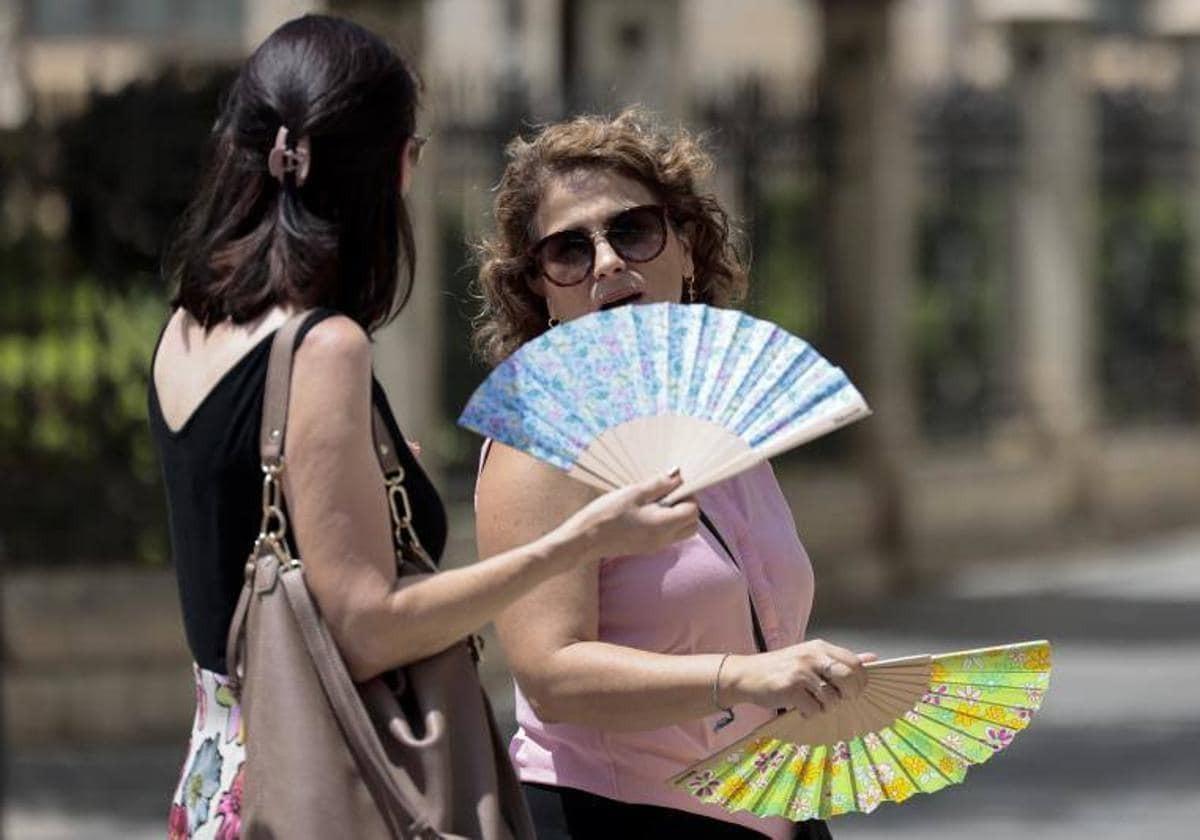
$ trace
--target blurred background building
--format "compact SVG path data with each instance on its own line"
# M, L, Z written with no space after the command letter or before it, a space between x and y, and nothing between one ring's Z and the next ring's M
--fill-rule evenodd
M823 603L873 604L986 559L1133 538L1200 524L1200 3L1182 0L350 0L0 0L0 560L4 567L3 714L8 749L180 741L191 717L191 691L164 528L165 515L144 417L146 375L168 292L156 271L162 247L193 186L220 95L239 59L286 18L314 9L349 16L385 34L417 63L427 86L420 130L433 135L411 198L418 223L419 277L409 310L377 340L377 366L403 424L446 493L457 524L449 563L473 558L469 501L478 442L452 422L484 370L469 354L470 240L484 230L507 139L545 120L640 103L705 135L719 162L713 187L744 227L753 257L751 309L810 339L858 382L877 412L869 422L785 458L776 466L817 569ZM491 678L506 693L501 660Z

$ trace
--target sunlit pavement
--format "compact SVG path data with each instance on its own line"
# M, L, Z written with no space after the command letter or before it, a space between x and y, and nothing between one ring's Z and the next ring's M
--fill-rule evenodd
M1028 731L989 764L972 769L965 785L898 805L883 805L875 814L838 817L831 825L838 840L1030 837L1050 840L1191 837L1200 815L1200 531L1024 562L974 566L939 591L927 591L866 610L819 607L811 633L855 649L871 649L885 656L948 650L1043 637L1055 643L1054 678L1044 706ZM43 840L54 838L161 838L165 833L166 802L184 753L180 744L101 751L61 751L10 757L4 838ZM511 715L510 702L497 702L502 714Z

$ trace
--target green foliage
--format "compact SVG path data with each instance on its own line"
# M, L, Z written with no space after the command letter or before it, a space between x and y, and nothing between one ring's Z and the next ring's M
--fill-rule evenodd
M156 463L147 433L145 407L150 355L166 304L156 293L114 291L87 275L66 280L35 274L14 275L10 268L20 262L18 251L51 247L46 242L23 242L0 257L0 312L4 312L0 341L0 470L5 476L6 492L0 506L0 527L6 556L17 564L82 561L121 562L160 562L165 558L164 517Z
M480 382L486 377L489 368L474 356L471 346L471 320L478 309L471 290L476 274L466 242L467 235L460 213L442 212L439 226L440 248L442 320L444 339L442 348L441 405L445 421L436 444L439 454L448 468L452 480L472 480L480 443L478 436L458 427L455 420Z
M162 250L195 185L217 107L218 91L229 80L228 70L170 71L153 80L137 82L113 94L97 94L82 113L50 132L32 127L0 136L0 202L7 210L0 236L0 473L5 477L0 502L0 556L19 565L90 562L163 562L167 555L163 496L146 420L146 390L154 339L166 312L166 292L157 272ZM69 224L64 239L38 222L38 202L48 199L67 203Z
M764 205L755 222L755 248L749 309L753 314L771 321L819 346L825 336L826 293L821 277L818 237L820 233L815 216L815 180L777 180L765 186Z
M122 287L157 284L161 249L191 197L217 111L220 94L232 80L230 70L203 68L191 70L173 69L153 79L135 82L115 93L96 95L85 112L60 127L58 134L61 158L56 180L68 198L70 209L69 240L75 253L106 283Z

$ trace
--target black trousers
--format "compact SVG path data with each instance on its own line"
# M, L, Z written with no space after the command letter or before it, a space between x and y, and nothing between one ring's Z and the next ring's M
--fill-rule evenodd
M692 840L762 840L763 834L742 826L667 807L621 802L576 789L531 783L522 783L539 840L653 840L677 838ZM824 821L810 820L796 824L795 840L833 840Z

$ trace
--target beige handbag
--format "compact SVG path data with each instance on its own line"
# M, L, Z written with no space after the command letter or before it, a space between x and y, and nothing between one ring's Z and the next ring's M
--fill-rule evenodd
M478 678L472 641L466 639L431 657L358 685L354 684L305 584L303 564L288 548L281 479L290 375L297 332L307 313L299 313L278 330L271 349L264 400L261 442L263 473L263 525L246 567L246 581L230 628L228 654L230 676L241 703L247 734L246 780L242 808L242 836L248 840L310 838L534 838L534 833L518 782ZM374 419L375 445L387 483L400 575L438 573L413 529L396 446L376 409Z

